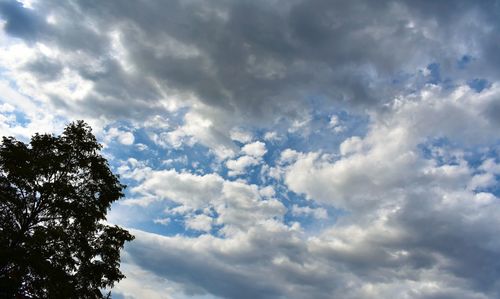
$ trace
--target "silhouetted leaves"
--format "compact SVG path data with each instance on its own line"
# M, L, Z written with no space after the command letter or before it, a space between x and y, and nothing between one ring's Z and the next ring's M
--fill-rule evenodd
M100 154L101 145L97 142L89 126L82 121L78 121L67 126L62 135L57 137L46 134L35 134L28 145L11 137L4 137L0 147L0 298L107 298L100 291L105 288L110 287L125 276L119 271L120 251L126 241L131 241L134 237L121 227L105 225L106 214L111 203L122 197L125 186L120 183L117 176L112 173L106 160Z

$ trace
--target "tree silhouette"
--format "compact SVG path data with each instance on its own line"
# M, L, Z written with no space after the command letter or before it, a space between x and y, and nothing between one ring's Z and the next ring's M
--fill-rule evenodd
M68 125L61 136L37 134L32 137L29 145L10 137L4 137L0 146L0 298L109 298L110 292L106 296L100 291L111 286L125 276L119 271L120 251L126 241L131 241L134 237L127 231L117 226L110 226L105 223L107 211L111 204L123 196L124 185L120 184L117 176L112 173L106 160L100 154L101 146L91 132L91 128L81 120Z

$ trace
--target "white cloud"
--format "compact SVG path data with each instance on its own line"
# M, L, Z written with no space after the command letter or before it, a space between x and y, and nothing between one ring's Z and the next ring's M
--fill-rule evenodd
M139 178L143 180L141 184L131 189L134 193L141 194L151 194L157 197L157 199L167 199L193 209L199 209L205 207L208 203L219 195L222 189L223 183L223 179L219 176L215 174L209 174L200 176L189 173L179 173L172 169L168 170L154 171L150 169L144 169L145 174Z
M262 188L242 182L225 180L217 174L198 175L185 172L178 172L174 170L153 170L139 164L135 169L125 168L121 171L123 177L132 178L138 181L138 185L132 188L133 199L127 199L123 204L138 204L146 207L156 201L165 200L177 204L175 208L167 209L165 213L186 216L186 226L192 229L203 231L209 231L213 222L224 227L220 232L229 235L246 230L253 224L266 221L270 219L281 219L286 212L285 206L279 201L273 198L268 198L272 190L268 188ZM205 212L211 209L217 213L218 217L213 219ZM194 211L203 211L204 214L193 215Z
M210 231L212 227L213 218L203 214L198 214L200 215L195 215L186 219L186 227L190 229L199 231L210 232Z
M170 218L156 218L158 219L154 219L153 222L157 224L168 225L170 222L171 221Z
M347 139L341 143L340 147L340 151L341 155L347 155L352 153L361 152L363 145L361 138L357 136L354 136Z
M228 176L237 176L241 175L245 173L249 167L258 165L262 163L262 157L266 154L267 150L264 143L259 141L247 144L242 147L241 152L246 155L241 156L236 159L226 161L226 166L228 170Z
M493 160L495 159L488 159L484 161L480 167L480 169L489 173L496 174L500 174L500 163L497 163Z
M169 133L172 144L178 147L185 142L182 140L190 140L189 137L190 137L213 150L213 151L219 158L224 159L233 156L236 152L236 145L234 144L229 136L229 126L219 124L210 117L210 114L216 114L216 111L207 107L203 107L198 110L194 110L187 113L184 117L184 125Z
M148 146L142 143L137 143L139 144L136 144L137 149L141 151L144 151L148 149Z
M270 132L266 132L264 136L264 140L269 141L275 141L280 139L280 138L277 132L276 131L272 131Z
M264 143L260 141L255 141L257 142L250 143L243 146L241 150L244 154L257 158L261 158L263 156L267 153L267 149L266 148L265 143Z
M0 113L11 112L13 112L15 109L15 107L8 103L3 103L5 104L0 104Z
M264 197L270 198L275 196L276 194L275 190L274 190L273 186L268 186L261 188L259 191L260 194Z
M111 128L105 132L105 140L106 142L110 142L111 140L116 138L118 142L124 145L130 145L134 144L135 138L133 133L128 131L125 131L114 127L112 128Z
M329 122L329 126L333 128L334 127L335 127L340 124L340 120L337 115L332 115L330 118Z
M2 136L13 136L22 139L27 139L36 133L44 133L61 132L66 123L66 118L58 118L54 115L46 112L42 104L33 100L12 87L8 81L0 79L0 102L3 108L1 113L5 116L0 121L0 129ZM28 123L19 123L15 121L15 117L12 113L16 111L23 113Z
M261 162L260 161L259 159L252 156L242 156L234 160L229 160L226 162L226 166L229 170L228 175L231 176L235 176L239 175L244 174L247 168L253 166L257 165Z
M330 118L328 126L330 128L336 133L340 133L346 130L347 128L344 126L343 126L341 121L337 115L332 115Z
M127 145L131 145L133 144L135 139L133 133L130 132L126 132L122 134L118 137L119 142L122 144Z
M281 152L280 158L279 161L280 164L287 164L295 162L300 156L300 153L294 150L288 148Z
M232 140L238 141L242 143L247 143L252 141L253 137L251 133L250 132L239 129L232 129L230 132L230 136Z

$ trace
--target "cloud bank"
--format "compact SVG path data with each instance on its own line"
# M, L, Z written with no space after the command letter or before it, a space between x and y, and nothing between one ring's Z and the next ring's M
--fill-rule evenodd
M26 139L35 132L58 133L67 121L83 118L93 126L111 165L129 187L126 198L111 209L109 221L131 228L137 239L124 249L122 266L127 277L114 290L116 298L420 298L500 298L499 179L500 75L499 64L500 7L497 1L253 1L35 1L0 1L0 133Z

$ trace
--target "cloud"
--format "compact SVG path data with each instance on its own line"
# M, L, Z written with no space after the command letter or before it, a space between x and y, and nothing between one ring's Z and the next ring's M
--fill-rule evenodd
M305 99L311 94L339 104L349 103L355 106L380 108L403 90L419 87L415 71L433 63L458 80L464 80L464 73L452 67L461 57L467 57L469 75L480 71L493 81L499 74L489 61L495 61L497 46L491 42L494 30L486 31L485 27L494 26L495 12L491 3L447 2L447 13L435 14L441 6L427 3L381 1L375 4L368 1L357 3L316 0L312 1L230 1L224 4L174 1L124 4L117 0L97 5L82 1L62 5L53 1L36 1L30 10L13 1L3 1L0 9L6 33L36 47L44 47L44 51L38 50L21 64L7 67L8 74L21 86L29 84L31 89L23 91L30 95L46 98L50 109L87 118L111 120L126 118L139 122L154 115L165 116L186 106L194 110L186 118L183 133L210 147L225 157L234 149L229 136L233 127L242 125L263 126L279 119L299 119L307 105ZM207 129L192 118L206 118L213 124ZM55 85L73 85L79 91L49 88ZM202 105L203 109L202 116L194 116ZM46 18L58 21L47 23Z
M242 143L247 143L251 141L252 141L253 137L251 133L237 128L236 128L232 130L231 129L230 136L232 140L234 140L238 141Z
M127 167L122 169L121 175L126 178L137 180L137 185L131 189L134 199L127 199L124 204L129 204L141 205L146 207L156 201L166 201L173 204L173 208L167 208L165 213L173 215L177 214L185 218L186 227L195 230L208 232L213 224L220 226L220 233L230 235L247 230L252 223L258 223L273 219L282 219L286 211L286 207L277 199L267 197L270 193L269 187L260 188L256 185L235 181L226 180L214 173L200 175L184 172L178 172L173 169L167 170L154 170L137 164L134 168ZM213 212L218 216L213 220ZM193 214L196 212L203 212L200 214Z
M264 140L269 141L274 141L279 140L279 136L278 136L277 132L273 132L275 131L271 132L266 132L264 136Z
M143 183L133 188L133 192L139 194L149 194L153 195L158 199L170 200L186 206L192 209L200 209L204 207L221 193L223 185L223 180L220 176L213 174L209 174L201 176L188 173L179 173L172 169L170 170L156 171L146 168L134 170L129 176L143 172L144 174L136 178L144 181Z
M210 217L206 215L200 214L201 215L196 215L186 220L186 227L190 229L199 231L210 232L210 231L212 227L213 218Z
M266 154L267 150L265 145L266 144L260 141L254 141L256 142L246 144L242 147L241 151L244 155L236 159L226 161L226 166L228 170L228 176L237 176L245 173L249 167L258 165L262 163L262 157Z
M371 209L392 191L403 187L408 188L440 180L443 187L460 181L460 185L451 185L455 187L462 186L472 171L464 160L456 165L446 165L438 166L432 162L421 158L416 151L418 145L434 138L448 138L453 142L474 146L488 145L490 140L495 140L496 125L493 120L489 120L483 117L482 112L493 101L497 101L495 95L498 91L494 88L487 93L478 95L466 87L460 87L450 93L435 87L424 89L418 98L411 97L395 101L392 113L382 114L372 125L371 130L365 138L351 137L345 140L340 146L341 159L332 159L315 152L301 154L288 150L282 152L282 159L297 160L288 169L285 175L285 182L292 191L305 194L308 198L350 210ZM391 193L390 198L398 195Z
M288 208L278 200L261 198L280 196L276 191L239 181L229 181L214 175L197 176L173 171L151 171L142 177L138 191L155 193L172 192L169 196L183 206L192 205L190 198L198 196L175 192L180 180L191 186L188 193L203 194L205 201L196 207L201 211L214 210L214 214L186 214L187 220L194 219L193 228L206 231L222 224L222 236L206 234L197 237L163 236L136 231L137 240L127 248L129 262L178 284L185 293L208 294L223 298L302 298L306 297L325 298L340 295L344 298L377 298L386 296L416 298L491 298L499 295L495 273L498 266L498 223L500 208L497 195L487 190L475 191L492 185L498 170L496 160L479 155L480 163L471 163L466 152L476 150L459 147L454 151L445 148L459 144L495 146L495 120L483 118L481 111L495 99L494 93L479 94L462 86L450 92L430 87L417 95L399 99L383 114L373 116L367 135L348 139L338 146L345 149L338 156L314 152L304 153L287 149L277 156L277 167L284 172L284 182L290 191L303 194L312 203L335 207L344 211L334 224L312 232L304 230L298 222L286 222L284 216L287 210L296 217L310 216L323 221L328 215L327 210L292 203ZM150 184L166 173L171 177L160 184ZM427 144L436 138L447 139L448 143ZM203 186L213 180L214 192L205 190ZM425 155L420 149L427 146L433 152ZM441 119L439 129L433 126L433 119ZM447 109L454 111L454 118L446 118Z
M324 219L328 218L328 216L327 211L323 208L313 208L305 206L306 207L301 207L295 204L292 207L292 211L291 211L294 216L299 216L304 215L308 216L310 215L315 218L318 219Z
M0 4L0 16L6 20L6 23L4 29L7 33L23 38L29 41L33 41L36 40L38 31L43 29L43 23L39 18L34 12L33 10L24 8L21 2L13 1L2 1Z
M241 151L247 155L258 158L264 156L267 151L264 143L259 141L258 141L244 145Z
M128 131L124 131L117 128L110 128L106 133L105 139L108 141L115 138L119 141L118 142L124 145L132 145L134 142L135 138L133 133Z
M228 174L230 175L228 176L235 176L243 174L248 167L254 166L259 164L259 159L252 156L242 156L234 160L229 160L226 162L226 166L229 170Z
M499 193L498 128L500 123L499 12L496 1L262 1L108 1L104 2L39 0L29 4L0 0L0 133L26 139L35 132L59 132L68 120L85 118L107 146L105 152L127 186L127 198L111 209L112 221L130 226L137 238L125 248L123 265L128 278L119 284L116 292L126 298L347 298L447 298L476 299L499 298Z

